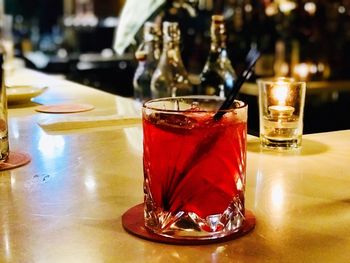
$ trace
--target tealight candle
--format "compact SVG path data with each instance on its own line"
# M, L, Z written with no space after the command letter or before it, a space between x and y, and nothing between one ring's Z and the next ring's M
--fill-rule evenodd
M284 106L276 105L274 106L269 106L268 108L270 113L272 117L279 117L283 118L284 117L288 117L292 116L295 109L291 106Z

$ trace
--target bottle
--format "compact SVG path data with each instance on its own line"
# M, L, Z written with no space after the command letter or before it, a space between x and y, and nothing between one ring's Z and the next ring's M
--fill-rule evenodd
M5 54L5 52L2 44L2 40L0 40L0 95L0 163L6 161L9 155L9 149L8 128L7 107L7 100L5 83L4 76L5 78L4 66L5 58L4 60Z
M206 95L215 95L219 96L223 98L227 96L232 89L236 78L235 72L228 57L226 47L226 31L224 21L224 17L220 15L212 15L211 30L211 44L210 51L208 56L207 61L201 74L200 79L199 94Z
M133 81L134 91L134 96L135 100L142 103L143 102L151 98L150 86L151 80L154 70L153 68L148 67L147 62L147 53L144 51L137 51L135 55L137 60L138 60L138 66L135 72Z
M159 27L155 24L150 22L146 22L144 29L144 40L138 49L135 54L136 58L138 61L138 66L135 72L133 81L134 93L134 97L138 102L143 102L151 98L151 93L150 89L151 81L153 74L157 66L160 56L160 31Z
M147 51L148 56L147 60L149 64L151 64L154 69L156 68L161 54L161 30L159 26L155 23L151 22L146 22L144 26L144 40L143 49L146 53Z
M159 63L153 75L151 83L151 90L152 98L183 96L192 94L192 85L189 80L187 72L185 68L181 57L179 44L180 42L180 32L178 23L174 22L163 22L163 48Z

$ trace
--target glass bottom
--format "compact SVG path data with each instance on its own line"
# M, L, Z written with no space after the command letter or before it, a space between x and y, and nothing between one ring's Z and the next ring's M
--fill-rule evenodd
M204 218L199 217L196 213L180 211L175 213L167 212L153 206L152 203L145 203L144 212L145 225L149 230L158 235L170 238L179 239L208 240L227 236L239 231L242 227L245 219L243 206L237 197L235 198L226 210L221 214L211 215Z
M302 136L301 135L296 137L290 138L286 138L280 137L282 138L274 137L275 138L268 137L262 134L260 134L260 137L261 145L266 148L275 149L285 150L292 149L296 149L301 147Z

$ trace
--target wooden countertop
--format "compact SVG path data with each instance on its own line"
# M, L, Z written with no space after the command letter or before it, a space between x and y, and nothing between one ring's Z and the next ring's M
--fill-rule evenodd
M0 173L0 262L150 262L350 262L350 130L303 136L303 147L299 152L283 153L261 150L257 137L248 137L246 206L255 213L257 220L256 229L246 236L232 242L201 246L174 246L149 242L130 235L123 230L120 217L129 208L143 201L142 142L142 129L140 125L125 128L111 127L71 130L53 133L47 132L38 125L41 120L62 118L62 116L34 112L36 104L30 103L26 105L9 106L10 145L13 151L29 152L33 160L26 166ZM88 87L27 70L16 70L9 79L15 82L24 82L28 84L45 84L50 88L35 100L41 103L80 102L94 104L95 110L70 116L100 116L112 114L137 114L138 110L133 101L96 90Z

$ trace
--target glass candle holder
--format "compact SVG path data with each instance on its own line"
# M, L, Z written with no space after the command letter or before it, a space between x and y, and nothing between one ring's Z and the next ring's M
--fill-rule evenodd
M303 117L305 100L306 86L306 82L298 82L290 78L275 78L273 79L260 79L257 81L259 89L259 109L260 131L260 139L263 147L271 148L286 149L299 148L301 145L303 129Z

